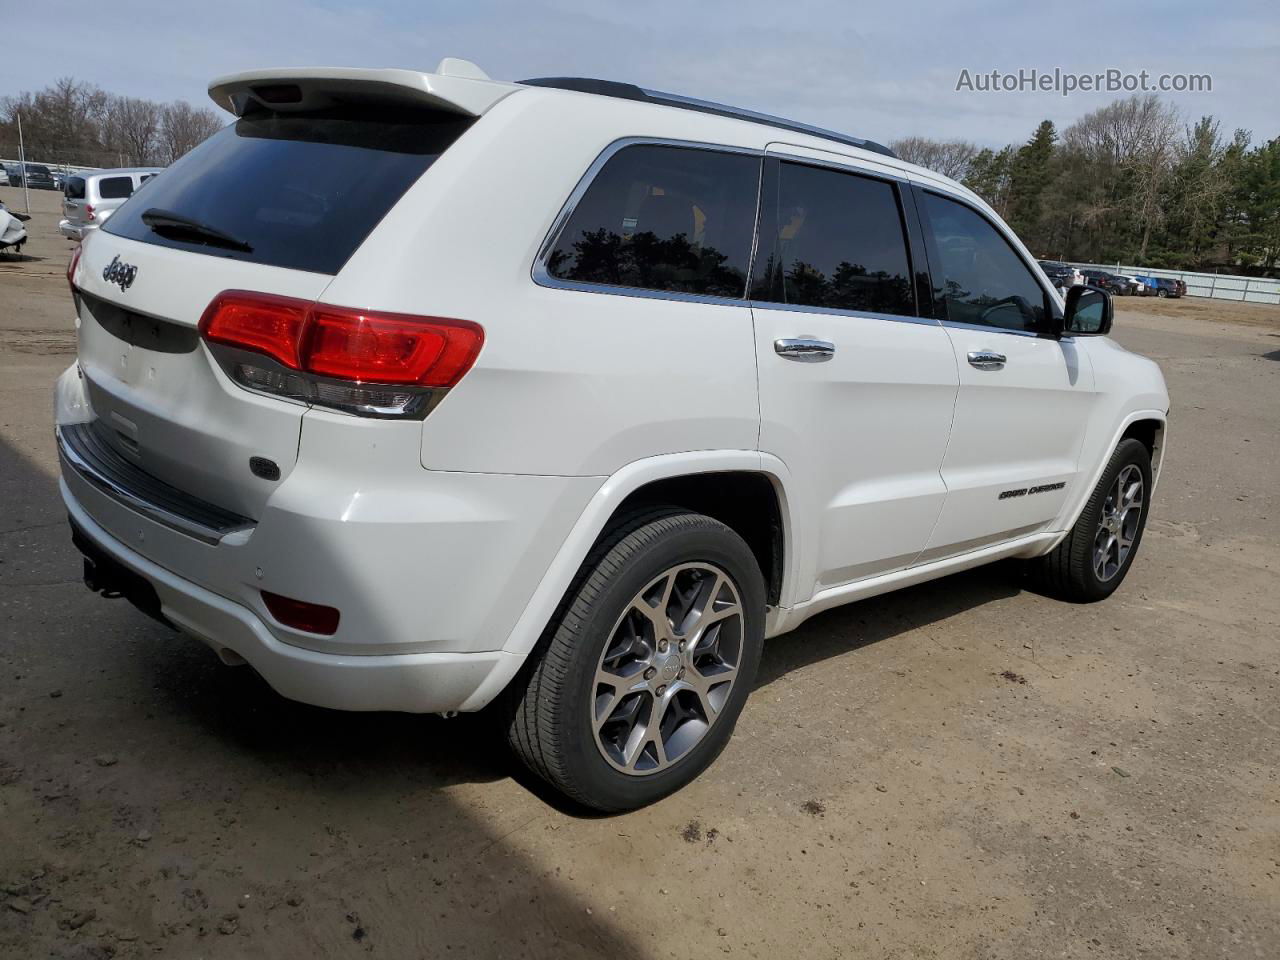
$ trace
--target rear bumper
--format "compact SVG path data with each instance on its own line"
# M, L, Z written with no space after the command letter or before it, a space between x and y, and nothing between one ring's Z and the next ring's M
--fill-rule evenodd
M65 218L59 221L59 231L65 238L78 241L83 239L87 231L94 228L84 225L73 223Z
M427 712L480 709L513 677L523 659L510 639L551 562L602 479L432 472L421 467L416 431L407 444L400 424L387 425L329 414L305 420L299 460L251 522L222 530L211 516L166 490L142 484L122 465L81 445L79 463L68 439L94 415L75 365L57 383L55 416L62 448L61 491L73 521L89 541L155 586L161 616L220 651L228 651L251 663L283 696L340 709ZM336 608L342 613L336 634L325 636L295 630L273 619L262 598L263 590ZM357 449L347 439L352 429L367 439ZM227 463L225 470L248 469L244 463Z
M115 539L93 520L72 494L64 479L59 485L73 524L90 543L120 565L145 579L155 591L162 615L183 632L203 641L228 661L245 660L279 693L290 699L323 707L356 711L392 710L418 713L477 710L492 700L515 674L523 658L499 650L476 653L429 653L374 656L347 656L319 653L282 642L254 612L165 570Z

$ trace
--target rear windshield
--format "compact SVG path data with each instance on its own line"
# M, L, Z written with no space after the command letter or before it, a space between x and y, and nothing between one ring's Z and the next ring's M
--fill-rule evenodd
M200 253L325 274L336 274L369 233L428 167L470 126L474 119L436 111L382 110L365 105L357 110L343 109L314 113L255 113L241 118L180 159L144 191L123 205L103 227L107 232L145 242ZM161 210L238 241L231 245L207 245L180 231L156 232L142 220L149 210Z

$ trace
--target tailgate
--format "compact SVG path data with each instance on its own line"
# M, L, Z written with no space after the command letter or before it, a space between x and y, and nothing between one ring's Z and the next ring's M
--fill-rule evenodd
M202 312L217 293L230 288L261 290L310 300L318 297L332 277L166 248L95 231L84 244L78 275L77 305L80 366L99 433L115 451L161 481L225 509L257 520L276 483L252 474L249 458L262 457L277 463L282 479L295 465L304 404L253 394L229 381L198 337L197 326Z

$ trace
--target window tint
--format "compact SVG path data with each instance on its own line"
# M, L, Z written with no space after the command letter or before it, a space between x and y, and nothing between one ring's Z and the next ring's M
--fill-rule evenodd
M780 164L775 208L765 216L752 295L756 299L792 304L901 315L914 315L915 309L903 224L894 188L889 183L839 171L785 162Z
M110 218L102 229L132 239L193 252L334 275L408 189L474 120L444 112L363 105L314 112L276 113L265 111L249 114L217 133L178 160ZM154 207L200 222L243 242L250 250L205 246L189 236L152 231L140 218Z
M939 271L935 266L935 284L941 278L948 320L1014 330L1042 329L1045 313L1045 293L1028 268L1008 243L987 220L965 205L931 193L924 193L924 205L941 262Z
M102 199L121 199L129 197L133 191L133 183L131 177L109 177L100 179L98 183L98 193Z
M69 199L84 199L86 182L83 177L69 177L64 184L64 196Z
M736 298L743 298L754 225L760 161L758 157L660 145L638 145L621 149L606 162L578 202L549 256L546 269L552 276L566 280Z

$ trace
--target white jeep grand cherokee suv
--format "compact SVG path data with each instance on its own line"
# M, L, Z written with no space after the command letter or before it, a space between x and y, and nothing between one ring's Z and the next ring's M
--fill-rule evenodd
M133 603L212 647L226 663L249 663L284 697L345 710L476 711L497 700L514 752L562 793L602 811L639 807L688 783L722 750L751 689L763 641L837 605L1003 558L1022 558L1044 587L1071 601L1104 599L1123 579L1139 546L1163 445L1168 399L1159 368L1107 339L1112 307L1106 294L1076 286L1063 303L1012 231L972 192L858 138L623 84L568 78L496 83L465 61L445 60L434 74L399 70L275 69L220 78L209 92L239 119L179 161L88 238L69 269L79 334L78 359L55 388L63 493L90 586Z

